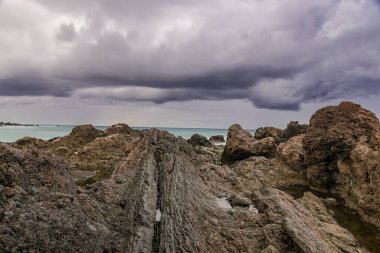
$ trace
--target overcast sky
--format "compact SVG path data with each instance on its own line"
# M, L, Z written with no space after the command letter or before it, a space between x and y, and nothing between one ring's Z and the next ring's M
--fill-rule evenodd
M357 102L380 115L380 12L379 1L371 0L219 0L141 0L137 1L115 0L67 0L63 1L41 0L0 0L0 120L27 123L77 124L90 123L101 125L123 122L137 126L209 127L226 128L233 123L240 123L247 128L254 128L265 125L284 127L289 120L307 122L313 112L320 107L346 100Z

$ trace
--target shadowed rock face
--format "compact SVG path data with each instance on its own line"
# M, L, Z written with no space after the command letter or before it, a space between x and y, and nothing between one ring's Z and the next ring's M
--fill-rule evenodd
M363 252L351 234L337 225L315 196L306 196L303 201L296 201L284 192L271 187L286 180L285 173L293 173L274 160L262 157L251 157L230 167L209 163L195 152L193 147L184 140L162 131L151 130L141 134L137 139L131 138L134 143L130 149L116 165L110 178L84 187L77 187L70 177L71 165L58 157L33 148L16 149L6 145L0 146L0 248L5 251L26 252L47 252L51 251L66 252L344 252ZM95 139L109 138L103 135Z
M227 142L224 150L222 154L222 164L230 164L236 161L246 159L252 156L261 156L270 157L274 155L276 149L276 145L273 137L267 137L260 140L256 140L249 132L241 128L241 126L237 124L230 126L228 131Z
M330 106L319 110L311 117L309 129L303 141L303 146L306 152L305 160L307 168L307 177L311 186L320 190L326 190L338 193L345 200L347 205L353 208L369 221L380 226L380 193L379 189L380 181L380 126L379 121L374 114L356 104L344 102L337 106Z
M283 140L281 141L286 141L291 138L298 135L303 134L304 134L307 132L308 126L307 124L299 124L298 121L292 121L287 124L287 128L283 130Z
M224 143L225 141L225 139L223 135L214 135L216 136L211 136L209 139L210 142L213 143L217 144L218 143Z
M191 137L187 142L195 146L201 146L208 147L212 147L212 145L210 141L205 137L201 135L197 134L195 134L191 136Z

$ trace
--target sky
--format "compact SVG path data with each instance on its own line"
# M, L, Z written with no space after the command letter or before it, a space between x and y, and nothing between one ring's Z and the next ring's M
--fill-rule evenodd
M380 115L380 2L376 0L283 0L162 0L158 1L148 0L131 1L125 0L68 0L62 1L40 0L0 0L0 120L25 123L110 125L121 121L134 126L154 126L228 128L232 123L239 123L248 128L267 126L285 127L291 119L306 123L315 111L324 106L337 104L342 101L354 101Z

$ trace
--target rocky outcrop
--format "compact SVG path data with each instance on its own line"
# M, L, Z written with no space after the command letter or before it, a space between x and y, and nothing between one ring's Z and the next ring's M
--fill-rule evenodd
M71 179L71 162L52 155L49 151L26 147L21 150L5 145L0 145L0 248L6 252L215 252L363 252L349 232L339 227L314 197L307 198L304 202L295 200L284 192L271 187L277 182L287 180L283 173L292 173L274 159L254 156L229 166L220 166L208 162L201 156L184 140L162 131L151 130L134 139L134 134L113 133L108 136L104 134L83 146L108 151L123 135L128 145L120 162L116 164L111 177L80 188ZM119 149L114 147L117 154Z
M127 135L136 133L139 131L134 130L128 126L129 125L122 123L118 123L120 124L116 124L109 127L104 130L104 134L108 135L117 134L127 134Z
M263 127L256 129L254 137L259 140L268 137L272 137L276 140L277 144L282 139L284 134L283 131L283 130L277 128L271 127Z
M262 201L261 207L271 216L278 218L273 219L274 224L264 226L268 231L268 233L274 237L279 235L279 231L284 230L286 234L290 236L291 240L296 244L298 248L295 252L307 252L311 253L328 252L367 252L366 250L359 247L358 243L351 233L337 224L323 204L316 196L309 192L304 194L302 198L297 201L285 193L276 189L267 188L263 188L256 192L257 199Z
M380 183L380 126L379 121L374 114L356 104L344 102L337 106L330 106L319 110L314 114L310 120L310 126L306 135L303 140L303 146L306 152L305 161L307 168L307 177L308 181L313 188L337 193L344 199L346 204L358 212L369 221L380 226L380 193L379 189Z
M57 138L51 141L47 141L31 138L24 138L17 141L12 146L22 148L34 147L64 159L75 171L73 177L79 185L84 185L108 178L110 177L116 166L123 158L127 156L137 142L144 135L141 131L131 129L127 124L116 124L103 131L97 129L90 125L76 126L68 136Z
M283 142L295 136L302 134L306 134L308 127L308 125L306 124L299 124L298 121L293 121L289 122L286 129L284 129L283 134Z
M197 146L212 147L212 145L210 141L205 137L201 135L197 134L195 134L191 136L191 138L187 140L188 143L192 145Z
M305 134L300 134L289 139L287 142L279 144L277 149L276 156L292 169L293 169L301 171L305 169L305 163L304 159L305 155L305 151L303 147L303 140L305 136Z
M47 148L45 147L49 146L49 142L41 139L29 137L25 137L16 141L14 144L17 147L21 147L19 148L26 147L35 147L40 149L43 148Z
M228 131L227 142L224 150L222 154L222 164L230 164L236 161L246 159L252 156L262 156L269 157L273 156L276 150L276 146L275 141L273 137L267 137L260 140L256 140L249 132L241 128L241 126L237 124L230 126Z
M225 141L225 139L223 135L214 135L216 136L211 136L209 139L210 142L215 144L218 143L224 143Z

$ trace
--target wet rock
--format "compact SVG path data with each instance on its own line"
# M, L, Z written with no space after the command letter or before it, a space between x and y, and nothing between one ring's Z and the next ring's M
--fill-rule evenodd
M209 139L210 142L213 143L224 143L225 141L225 139L223 135L214 135L216 136L211 136Z
M230 127L228 131L227 143L222 154L222 164L230 164L236 161L246 159L252 156L261 156L270 157L274 155L277 146L273 137L267 137L261 140L257 140L247 131L242 129L240 125L236 124Z
M187 142L192 145L197 146L212 147L212 145L210 141L205 137L198 134L195 134L191 136L191 137Z
M379 173L380 165L380 126L379 121L373 113L356 104L348 102L344 102L337 106L331 106L320 109L314 114L310 120L310 126L306 135L303 141L303 146L306 152L305 161L307 165L307 178L311 186L322 191L330 191L338 193L345 201L347 205L355 210L364 218L370 222L380 226L380 193L379 189L380 181Z

